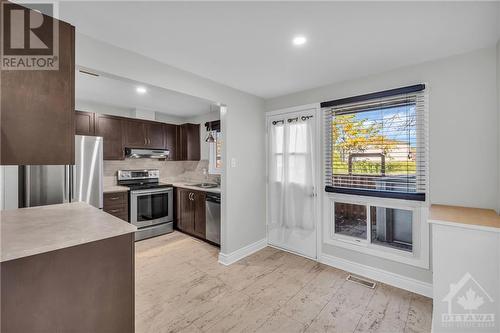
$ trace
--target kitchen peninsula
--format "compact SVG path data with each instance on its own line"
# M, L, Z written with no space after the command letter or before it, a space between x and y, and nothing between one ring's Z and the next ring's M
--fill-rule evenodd
M1 317L1 332L32 332L36 331L57 332L66 332L74 330L76 321L81 332L134 332L134 237L135 227L98 209L84 203L71 203L2 211L1 216Z

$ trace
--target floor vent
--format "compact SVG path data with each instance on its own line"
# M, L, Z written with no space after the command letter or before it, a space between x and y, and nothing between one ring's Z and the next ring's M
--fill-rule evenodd
M373 289L376 287L376 283L357 276L349 275L346 280L349 281L362 285L369 288Z

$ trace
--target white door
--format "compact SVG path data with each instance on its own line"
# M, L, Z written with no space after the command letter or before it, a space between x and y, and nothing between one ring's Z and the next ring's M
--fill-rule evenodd
M315 179L315 146L316 128L315 109L267 117L268 139L268 237L268 243L275 246L312 258L316 258Z

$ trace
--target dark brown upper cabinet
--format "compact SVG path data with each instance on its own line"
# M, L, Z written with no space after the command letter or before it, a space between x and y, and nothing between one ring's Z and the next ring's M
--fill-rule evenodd
M75 111L75 135L95 136L95 113L91 112Z
M187 123L179 126L178 136L177 143L177 152L179 160L200 160L200 125Z
M124 122L124 147L133 148L141 148L146 147L147 143L146 132L146 128L141 120L127 119Z
M162 123L152 122L145 122L145 124L147 136L148 147L158 149L164 149L165 147L165 141L163 124Z
M2 70L0 82L1 88L0 98L1 108L0 122L1 126L1 165L55 165L74 164L74 136L75 132L74 115L75 67L75 28L67 23L59 21L58 27L59 33L59 48L58 60L59 68L55 70ZM44 22L52 23L56 19L43 15Z
M89 112L75 111L75 133L78 135L91 135L102 136L104 139L104 160L121 160L125 158L124 153L124 148L133 148L166 149L170 152L168 160L200 160L200 125L196 124L188 124L178 125L114 116L102 115Z
M169 152L169 160L178 160L177 151L177 138L179 127L178 125L170 124L164 124L165 138L165 147Z
M124 147L131 148L152 148L163 149L165 146L163 124L155 122L132 119L126 119L124 122Z
M95 114L95 132L97 136L103 136L103 160L124 160L123 135L123 123L124 121L122 117Z

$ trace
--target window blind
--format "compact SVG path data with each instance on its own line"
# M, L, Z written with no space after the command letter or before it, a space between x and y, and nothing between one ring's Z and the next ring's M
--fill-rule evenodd
M397 89L322 103L326 126L325 191L330 192L374 196L424 201L427 186L428 154L427 122L425 85L417 85Z

